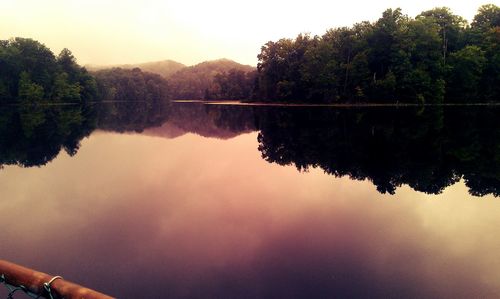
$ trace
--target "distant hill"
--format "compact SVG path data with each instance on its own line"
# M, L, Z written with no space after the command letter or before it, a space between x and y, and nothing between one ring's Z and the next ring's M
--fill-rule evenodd
M172 60L165 60L163 61L149 62L145 63L135 64L111 65L102 66L94 65L86 65L86 68L91 71L96 71L105 69L116 68L128 69L139 68L144 71L158 74L167 79L175 73L180 70L187 67L183 64Z
M151 127L144 130L144 135L166 138L175 138L183 135L187 133L191 133L206 137L221 139L230 139L242 134L256 131L257 129L254 110L242 106L220 105L206 105L202 103L172 103L169 108L169 112L168 120L158 127Z
M204 99L206 91L211 89L216 75L221 73L228 72L231 70L239 70L245 72L250 72L255 71L255 67L244 65L228 59L217 59L219 60L208 61L192 66L181 69L174 74L169 79L169 84L172 94L172 99Z
M110 65L104 66L90 65L86 65L87 70L95 72L106 69L118 68L127 69L139 68L143 71L158 74L167 79L172 99L204 99L209 92L212 99L215 93L220 89L219 83L215 82L214 79L218 74L227 74L235 71L239 71L246 74L255 72L256 68L249 65L244 65L228 59L223 58L215 60L203 62L189 67L175 61L169 60L136 64ZM253 83L252 79L247 82L242 84L246 86L248 82Z

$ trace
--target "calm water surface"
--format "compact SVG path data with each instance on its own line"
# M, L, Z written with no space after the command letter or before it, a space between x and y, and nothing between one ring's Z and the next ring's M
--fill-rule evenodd
M400 129L410 136L408 141L395 131L402 124L393 118L372 122L370 112L335 110L327 122L333 127L325 127L324 122L311 122L315 114L297 128L299 121L283 109L250 113L244 108L231 112L231 121L223 118L229 111L184 104L164 119L157 115L145 117L142 121L118 114L82 113L58 119L71 119L69 135L60 128L51 130L49 136L62 135L59 147L26 138L35 144L12 145L16 150L7 150L7 131L3 131L3 167L0 171L0 250L1 258L53 274L120 298L496 298L500 297L500 207L498 197L499 163L498 128L492 124L483 152L477 131L463 146L457 141L468 137L447 131L448 112L430 125L422 123ZM83 128L81 116L97 115L88 130ZM353 140L364 132L375 139L362 145ZM39 124L30 127L25 124L17 132L37 132ZM41 144L55 150L40 158ZM491 153L484 165L473 159ZM21 117L3 116L4 125ZM49 114L45 111L44 129L49 127ZM428 112L412 113L421 120ZM433 151L423 150L422 139ZM294 133L289 136L274 125ZM350 125L346 119L359 118ZM73 134L80 144L71 141ZM339 147L332 146L331 136Z

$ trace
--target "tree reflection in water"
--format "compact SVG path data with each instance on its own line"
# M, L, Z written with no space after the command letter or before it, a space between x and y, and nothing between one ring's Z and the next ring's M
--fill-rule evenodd
M231 138L243 133L258 131L258 149L266 161L283 165L295 165L299 171L306 171L312 167L317 167L334 176L348 176L355 180L371 180L379 192L393 194L398 186L408 185L415 190L431 194L441 193L445 188L463 179L471 194L479 196L500 194L500 134L497 107L384 107L362 108L232 106L226 105L207 105L191 103L154 104L141 102L117 102L97 105L80 106L76 105L62 106L5 107L0 110L0 165L39 166L47 164L63 149L70 155L76 154L81 140L97 129L121 133L148 131L160 136L174 137L190 132L206 137ZM174 128L176 134L165 132Z
M499 110L492 108L435 107L423 109L409 108L333 109L270 109L260 116L259 148L265 160L283 165L293 164L300 170L306 170L311 167L321 167L326 173L338 176L347 176L359 180L370 179L380 192L393 194L398 186L406 184L418 191L434 194L440 193L448 186L463 178L471 194L479 196L488 194L499 195L500 133L496 119Z

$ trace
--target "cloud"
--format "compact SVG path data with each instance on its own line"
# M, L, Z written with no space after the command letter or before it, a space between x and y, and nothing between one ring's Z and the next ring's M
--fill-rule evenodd
M481 237L494 235L498 226L498 210L493 201L472 201L462 182L449 188L441 195L431 196L416 192L406 187L398 189L395 197L379 194L371 183L331 177L316 169L301 174L292 167L283 167L265 162L256 150L256 134L247 134L227 141L208 139L189 134L172 140L134 135L122 135L100 132L85 140L77 156L71 157L63 154L44 168L24 169L9 166L0 172L2 241L1 250L3 258L45 271L122 298L153 298L159 296L173 298L298 298L363 297L448 298L497 297L499 288L495 249L500 245L498 239Z

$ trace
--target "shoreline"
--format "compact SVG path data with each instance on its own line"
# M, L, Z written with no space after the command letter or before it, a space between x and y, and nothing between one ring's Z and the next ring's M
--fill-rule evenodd
M248 102L232 100L225 101L221 100L216 101L196 100L172 100L168 103L175 104L190 103L194 104L213 105L241 106L258 107L322 107L345 108L396 107L394 108L415 107L499 107L500 103L453 103L431 104L398 103L397 104L387 103L350 103L336 104L332 103L328 104L314 103L291 103L277 102L273 103L267 102ZM27 104L19 103L0 103L0 107L36 106L71 106L82 105L83 103L49 103L31 103ZM92 105L99 104L122 103L146 103L148 102L143 100L139 101L129 100L131 101L94 101L86 103Z
M393 104L389 103L362 103L340 104L300 103L288 103L278 102L274 103L264 102L245 102L232 100L228 101L185 100L172 100L171 103L195 103L207 105L217 105L240 106L258 106L281 107L335 107L339 108L372 107L426 107L433 106L437 107L442 106L500 106L500 103L454 103L432 104L424 104L402 103Z

